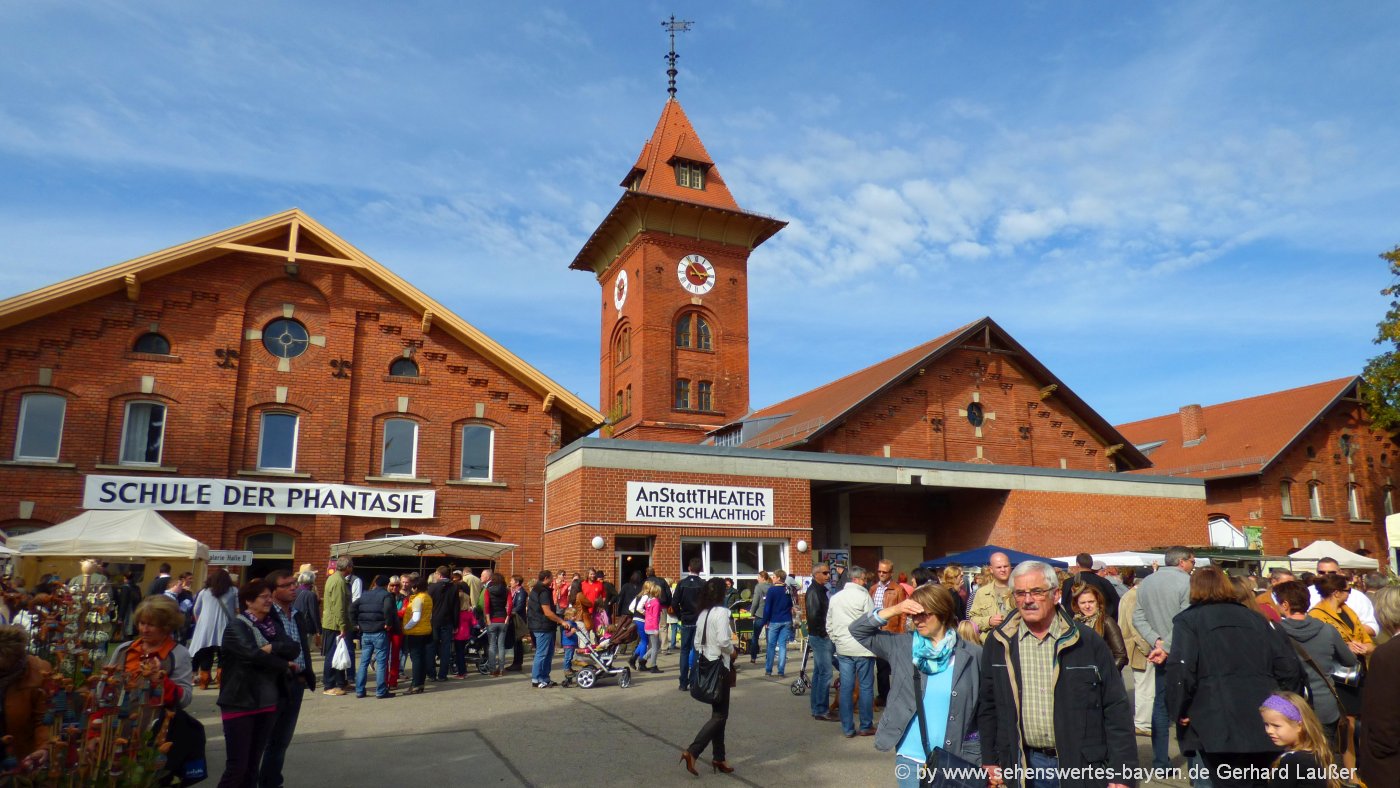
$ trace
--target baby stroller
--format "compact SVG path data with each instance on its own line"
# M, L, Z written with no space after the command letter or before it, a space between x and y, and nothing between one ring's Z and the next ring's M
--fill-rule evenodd
M474 665L479 674L488 676L490 672L489 663L489 632L485 627L474 630L470 638L466 641L465 652L465 661L467 665Z
M592 688L600 679L617 676L620 688L631 687L631 670L624 661L617 658L619 650L624 646L636 643L638 639L635 626L629 617L607 627L600 638L593 632L579 632L580 643L575 652L574 664L566 666L566 670L572 670L575 665L583 664L576 673L566 675L562 684L565 687L577 686L585 689Z
M810 638L805 638L803 642L801 665L798 678L791 682L790 690L793 695L800 696L805 694L812 686L812 682L809 677L807 672L808 662L810 655Z

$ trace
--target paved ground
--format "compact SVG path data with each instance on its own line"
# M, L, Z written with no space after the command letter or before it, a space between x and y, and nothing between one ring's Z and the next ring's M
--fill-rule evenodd
M675 653L662 659L663 675L641 674L628 690L609 682L590 688L532 690L527 672L496 679L475 675L466 680L429 685L425 695L379 700L342 696L308 695L286 765L288 788L386 785L461 784L515 786L689 785L696 782L678 763L679 754L708 716L709 709L677 690ZM798 653L793 651L788 682L764 679L761 668L742 662L726 738L734 775L711 774L705 760L702 780L721 785L878 786L893 784L893 756L875 751L872 738L844 739L839 724L811 720L807 697L792 696L789 687ZM198 691L191 710L206 726L211 785L217 782L225 759L214 690ZM1139 737L1142 762L1150 764L1150 745Z

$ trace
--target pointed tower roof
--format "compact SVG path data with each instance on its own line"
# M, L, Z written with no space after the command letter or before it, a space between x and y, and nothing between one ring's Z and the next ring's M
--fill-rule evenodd
M635 187L636 191L733 210L740 210L678 100L671 97L666 103L651 138L645 143L637 161L621 184L625 188L633 188L633 184L640 175L641 182ZM697 189L679 185L675 176L674 166L681 161L699 165L705 170L704 189Z
M679 101L673 97L667 100L651 137L644 144L638 157L620 185L627 190L581 249L569 267L601 274L636 234L644 230L655 229L754 249L785 226L786 222L741 209L727 187L714 162L690 122ZM694 164L703 170L703 189L680 184L676 166L682 163Z

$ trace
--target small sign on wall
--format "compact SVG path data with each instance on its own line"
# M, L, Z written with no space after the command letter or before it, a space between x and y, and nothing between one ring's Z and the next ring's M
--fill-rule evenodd
M629 481L627 485L627 521L708 524L738 526L772 526L774 521L773 489L769 488L758 488Z
M253 551L217 550L210 550L208 563L212 566L248 566L252 564L254 557Z

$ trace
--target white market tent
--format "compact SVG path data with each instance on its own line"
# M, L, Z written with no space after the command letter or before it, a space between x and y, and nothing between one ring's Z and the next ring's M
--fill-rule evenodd
M207 561L209 550L207 546L182 532L152 509L131 510L92 510L53 526L15 539L21 557L169 558Z
M1103 561L1106 566L1127 567L1147 567L1155 563L1161 566L1164 562L1164 553L1159 553L1128 551L1118 551L1120 552L1100 553L1091 554L1094 560ZM1075 563L1076 556L1058 557L1057 560L1071 564ZM1197 558L1197 565L1202 566L1210 564L1209 559Z
M1332 558L1336 560L1340 567L1347 569L1367 569L1374 570L1379 568L1379 562L1375 559L1365 557L1350 551L1329 540L1319 540L1289 555L1286 562L1291 566L1301 563L1313 563L1322 558Z

